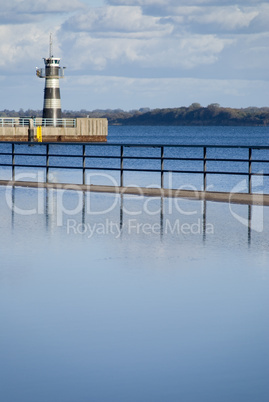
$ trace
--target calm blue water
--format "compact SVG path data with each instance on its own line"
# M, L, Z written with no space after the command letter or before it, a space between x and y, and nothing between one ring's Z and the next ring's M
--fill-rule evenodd
M269 207L238 205L178 199L166 199L66 191L4 187L0 187L0 400L6 402L150 402L267 402L269 398L269 318L268 314L269 292Z
M1 187L0 192L0 326L0 401L9 402L142 401L268 402L269 393L269 320L268 313L269 291L269 209L218 203L165 199L162 204L159 198L120 197L109 194L90 193L81 198L80 193Z
M175 127L169 126L165 127L161 126L110 126L109 129L108 142L126 143L161 144L181 144L188 145L192 144L197 145L248 145L253 146L260 145L269 145L269 127L187 127L181 126Z
M131 127L109 126L108 144L166 144L163 156L168 157L203 158L203 148L173 148L168 145L239 145L264 146L269 145L269 127ZM214 159L207 162L207 173L207 189L213 191L248 192L248 162L236 162L214 161L215 158L228 159L248 159L248 149L215 149L207 148L207 158ZM101 169L104 167L120 169L120 159L103 159L102 155L120 156L120 146L108 147L87 145L85 154L90 157L98 154L99 158L86 158L86 167L91 169L87 170L86 183L91 184L120 185L120 172L111 170L107 171ZM50 146L50 152L56 156L50 156L50 181L70 183L82 183L82 171L61 168L65 166L82 167L82 157L69 157L68 155L82 155L82 145L72 146L55 144ZM203 173L188 174L189 171L203 171L203 161L186 161L164 160L164 168L170 172L164 174L164 186L168 188L175 188L203 190ZM132 148L124 147L124 156L136 157L132 159L124 159L124 169L160 169L161 160L149 160L148 157L160 157L161 153L160 148ZM152 172L126 172L124 174L124 186L137 186L160 187L160 174ZM27 159L27 165L46 165L45 148L37 146L15 145L16 153L37 153L41 156L15 156L15 163L23 165ZM269 160L269 150L254 150L251 158L257 161L252 163L252 173L258 173L269 174L269 163L258 162L262 160ZM252 178L252 191L269 193L269 177L261 176ZM16 167L16 176L17 180L37 180L35 173L37 168ZM11 168L1 168L0 179L11 179ZM0 144L0 150L11 153L11 145ZM11 163L11 156L0 156L0 163ZM231 176L225 173L229 171L246 173L246 175ZM44 180L45 168L40 168L38 180ZM187 173L170 173L171 170L179 170ZM215 174L216 171L225 172L221 175ZM57 157L63 153L66 157ZM146 158L141 160L138 156Z

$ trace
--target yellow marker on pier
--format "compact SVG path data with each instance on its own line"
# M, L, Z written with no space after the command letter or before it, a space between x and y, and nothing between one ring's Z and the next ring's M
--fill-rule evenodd
M37 128L37 140L38 142L42 142L42 128L43 127L39 126Z

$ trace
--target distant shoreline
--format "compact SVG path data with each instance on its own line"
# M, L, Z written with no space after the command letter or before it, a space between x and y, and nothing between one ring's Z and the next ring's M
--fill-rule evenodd
M138 110L126 111L119 109L111 110L113 109L86 111L88 110L73 111L65 110L61 113L63 118L89 117L94 118L107 118L109 126L265 126L269 126L269 107L261 107L263 108L251 107L238 109L234 108L226 108L214 103L203 108L199 103L194 103L188 107L170 108L155 109L143 108ZM6 110L0 111L0 117L18 117L31 116L42 117L42 111L29 109L25 111L20 109L19 113L13 110Z
M162 123L158 122L158 124L152 123L148 124L144 123L140 124L141 123L131 123L123 122L122 124L118 123L109 123L110 128L111 126L118 127L139 126L152 127L158 126L169 127L268 127L269 125L269 124L252 124L248 123L244 124L239 124L231 123L229 125L227 121L227 123L217 124L213 123L197 124L196 123L190 124L174 124Z
M214 104L207 107L202 107L198 104L194 104L189 107L184 107L168 109L158 109L142 111L109 113L106 116L110 125L134 125L157 126L269 126L269 108L252 108L240 109L224 108Z

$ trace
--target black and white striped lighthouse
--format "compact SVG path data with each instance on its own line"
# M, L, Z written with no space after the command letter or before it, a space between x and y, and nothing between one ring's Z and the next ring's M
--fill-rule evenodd
M41 78L45 78L44 100L43 109L43 119L46 119L45 124L47 125L56 126L60 124L57 119L61 119L62 115L61 110L61 100L60 95L59 78L64 78L64 71L65 67L60 67L60 58L53 57L52 40L52 35L50 34L49 58L44 58L45 68L36 68L36 75Z

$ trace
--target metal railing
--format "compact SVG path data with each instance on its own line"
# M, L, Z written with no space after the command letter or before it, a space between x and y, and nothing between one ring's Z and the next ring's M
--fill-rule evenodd
M61 127L65 127L72 128L76 127L76 119L68 118L55 119L49 118L44 118L46 119L40 118L33 118L34 126L39 126L48 127L52 126Z
M72 128L76 127L76 119L70 118L52 119L46 118L44 119L40 117L22 117L24 118L16 117L4 117L0 118L0 127L29 127L29 122L32 118L34 127L40 126L47 127L52 127L50 126L59 127L67 127Z
M164 177L165 173L187 174L191 175L196 174L202 175L203 191L207 191L207 181L208 175L216 175L245 176L248 180L248 193L252 194L252 179L256 176L269 177L269 173L256 171L252 168L258 164L269 164L269 146L239 146L185 145L149 145L105 143L68 143L64 145L56 143L38 143L30 144L18 142L2 142L0 145L0 167L12 167L12 180L15 180L15 169L19 167L41 168L45 168L45 181L49 183L49 174L51 169L70 169L81 170L82 174L82 183L77 184L86 184L86 174L87 170L115 171L119 172L120 178L119 185L124 187L124 172L156 172L160 174L160 188L165 188L164 181ZM243 163L246 168L242 169L222 170L208 169L208 163L225 162L239 164ZM165 167L166 163L171 162L201 162L202 169L182 169ZM66 165L64 164L57 165L49 163L52 157L56 157L60 160L63 158L77 158L80 162L79 166ZM118 161L118 167L112 167L107 164L100 167L94 166L87 166L87 161L97 159ZM41 157L45 158L46 163L36 164L27 163L28 157ZM264 158L253 157L253 152L260 152L268 151L268 157ZM63 153L53 152L54 147L68 147L68 153ZM225 156L220 157L216 156L208 156L208 153L212 153L212 150L223 151ZM144 150L157 150L159 154L158 156L143 155ZM132 160L140 163L140 167L126 167L125 163ZM154 160L159 166L157 169L142 165ZM17 149L22 145L31 147L31 152L21 152ZM94 155L87 152L89 147L98 151L97 147L103 149L101 153L96 152ZM25 163L16 163L16 156L23 156L27 159ZM193 150L200 150L200 156L185 156ZM235 153L243 149L247 157L238 158ZM135 155L130 155L127 151L139 149L141 154ZM9 144L10 149L3 151L1 149L1 144ZM2 162L1 157L6 157L11 156L11 162ZM116 154L108 154L112 147L116 150ZM181 156L176 154L184 149L185 155ZM78 153L72 153L73 146L76 150L80 149ZM33 152L40 147L42 147L42 152ZM231 154L231 157L227 157L228 150ZM167 150L170 149L170 157Z
M11 117L1 117L0 120L0 127L19 127L17 126L25 127L29 127L29 118Z
M36 75L40 78L64 78L64 72L65 68L64 67L60 67L56 66L58 67L56 75L48 75L47 76L46 71L47 73L46 68L37 68L36 71ZM55 65L54 68L56 67Z

